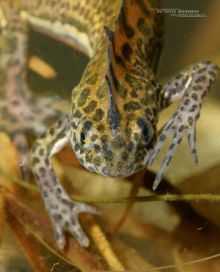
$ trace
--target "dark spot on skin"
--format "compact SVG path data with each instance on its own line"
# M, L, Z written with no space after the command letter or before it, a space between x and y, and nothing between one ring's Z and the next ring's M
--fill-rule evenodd
M137 27L140 32L146 37L150 35L148 34L151 34L151 28L147 27L146 23L144 19L145 18L139 18L137 22Z
M149 117L153 115L152 110L148 108L146 110L145 108L145 113L147 117Z
M20 101L18 100L13 100L12 103L14 106L18 106L20 103Z
M85 113L90 113L94 111L97 106L97 102L94 100L93 100L83 109Z
M208 85L211 86L214 81L213 79L209 79L209 81Z
M50 164L49 159L47 157L44 162L45 162L46 166L49 166Z
M88 98L90 94L90 90L87 88L86 88L83 90L82 91L79 98L77 102L78 106L80 107L86 104Z
M125 80L130 86L134 86L133 85L136 79L129 74L126 74L125 76Z
M123 59L121 59L123 58L115 54L115 61L116 61L118 65L119 63L121 67L122 66L124 69L126 67Z
M124 151L123 153L122 151L121 158L123 161L127 161L129 156L128 152Z
M211 70L208 72L210 76L211 75L214 79L216 77L216 73L213 71Z
M92 158L93 157L89 154L87 152L85 158L86 162L91 162Z
M104 111L101 109L97 109L93 117L94 122L95 121L99 121L102 120L102 119L104 115Z
M198 90L202 90L202 86L200 85L195 85L194 87L193 85L193 90L198 91Z
M112 151L107 149L108 150L105 150L103 155L104 155L105 160L109 161L113 160L113 158L114 156Z
M125 134L126 132L127 137L131 137L130 136L132 132L131 128L130 127L126 127L125 130Z
M95 144L94 146L94 150L97 152L99 152L101 149L99 145Z
M194 112L197 108L198 107L197 104L193 104L195 105L192 105L191 109L190 107L190 112Z
M39 151L39 155L42 156L44 156L44 149L42 147Z
M74 207L74 203L70 202L70 201L64 198L61 198L61 202L67 206L71 208Z
M198 78L195 80L195 83L198 83L206 80L206 77L204 76L202 76Z
M184 129L184 126L182 126L184 125L180 126L179 130L180 134Z
M82 117L82 113L78 110L74 111L76 112L73 112L72 116L76 118L81 118Z
M63 220L63 216L60 214L55 214L53 217L55 221L62 221Z
M42 177L44 177L46 173L46 169L44 167L40 167L39 170L40 173Z
M190 117L188 117L188 121L189 125L192 125L193 121L193 119L190 115Z
M139 134L138 133L134 133L134 138L136 142L139 140Z
M137 92L134 90L133 89L130 93L131 97L136 98L138 97Z
M84 161L81 157L79 160L82 165L84 165Z
M46 199L48 196L48 192L46 190L42 190L43 194L43 195ZM36 179L36 176L35 177Z
M96 83L98 76L97 74L94 74L86 80L86 83L92 85L94 85Z
M132 27L127 23L126 17L125 10L124 6L122 6L121 11L119 17L120 22L119 20L119 22L121 26L121 28L124 32L125 34L128 38L132 38L133 37L135 32L134 31Z
M186 106L189 105L190 101L189 99L186 99L183 104Z
M62 125L63 120L61 119L60 119L57 124L57 126L59 129Z
M147 8L147 7L143 0L136 0L137 5L138 5L141 10L145 15L147 18L150 18L152 14L151 13Z
M134 146L135 145L131 142L130 142L127 147L128 152L131 152L133 150Z
M89 170L87 171L94 172L95 172L95 169L93 167L89 166L87 169Z
M172 142L169 147L169 150L172 150L175 146L174 142L173 144Z
M98 89L96 94L99 99L101 99L105 97L106 93L106 87L105 89L104 85L105 84L101 85Z
M160 141L162 142L166 140L166 135L165 134L161 134L159 138L159 142Z
M124 145L124 141L122 137L120 136L116 136L112 142L112 146L115 148L122 148Z
M76 129L77 127L76 123L73 121L72 120L71 126L72 124L72 128Z
M54 135L55 131L55 130L52 126L49 130L49 133L52 137Z
M123 168L123 162L121 161L120 160L117 164L117 171L121 171Z
M95 134L91 136L91 141L93 141L93 142L97 140L98 136Z
M198 98L197 94L193 93L191 96L196 102L198 99Z
M101 171L102 171L103 175L108 175L109 171L107 167L103 167Z
M166 159L166 164L167 166L170 162L172 158L172 156L168 156L167 161Z
M116 90L120 96L120 97L124 99L125 97L126 99L127 91L121 84L117 84L117 86Z
M79 151L80 155L84 154L85 150L84 149L80 147L80 150Z
M102 135L101 138L101 142L105 144L107 142L108 136L106 135Z
M136 155L136 162L140 162L144 161L144 153L141 151L137 153L139 154Z
M207 68L205 67L204 67L198 70L199 75L200 73L204 73L205 72Z
M182 140L181 137L177 142L177 144L180 144Z
M79 151L80 147L81 148L79 144L77 142L74 147L75 152Z
M97 130L101 132L103 132L105 130L105 126L102 124L101 124L97 126Z
M90 130L92 126L92 123L89 121L85 121L83 125L83 127L86 132Z
M38 174L34 174L35 179L38 181L40 180L40 178Z
M101 164L101 158L100 157L96 157L93 159L93 163L97 166L100 166Z
M126 111L130 111L137 110L141 108L141 106L138 102L132 101L130 102L129 102L125 104L124 105L124 110Z
M58 193L56 194L61 194L62 192L61 188L57 187L56 192Z
M122 53L124 57L127 61L130 61L131 55L133 51L130 45L128 44L130 43L124 43L122 47Z
M32 164L33 166L39 163L40 162L39 158L35 157L33 158L32 159Z

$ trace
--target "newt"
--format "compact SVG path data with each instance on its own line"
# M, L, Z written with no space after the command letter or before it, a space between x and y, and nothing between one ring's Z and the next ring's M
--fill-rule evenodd
M78 220L79 213L86 212L96 214L98 209L86 204L72 201L58 179L50 161L51 156L60 151L65 144L71 143L73 150L80 162L88 171L111 177L126 177L152 164L167 138L171 137L172 141L164 158L152 188L157 188L173 156L174 152L186 133L193 160L197 163L196 140L196 122L199 118L202 104L217 77L219 67L209 60L191 65L173 77L165 84L161 84L156 74L161 48L161 30L160 19L153 4L148 0L107 0L37 0L33 1L21 0L16 5L16 1L2 0L0 4L7 22L1 25L1 38L5 45L1 49L0 71L1 77L0 109L1 117L0 129L7 132L15 143L21 155L21 160L24 167L28 162L28 147L24 132L31 131L35 133L45 131L43 135L37 138L32 147L30 157L30 163L34 176L42 194L46 208L53 224L58 246L63 249L65 242L64 231L70 232L82 246L89 246L89 240ZM79 83L72 92L70 113L59 118L47 100L33 97L26 82L26 66L27 36L28 26L73 44L86 53L91 58ZM175 101L180 101L173 114L159 132L157 129L157 124L160 113ZM45 129L45 120L54 116L60 119L49 128Z

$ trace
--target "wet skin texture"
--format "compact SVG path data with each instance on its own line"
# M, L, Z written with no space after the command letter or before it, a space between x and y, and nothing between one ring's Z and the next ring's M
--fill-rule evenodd
M31 152L31 167L42 194L45 204L54 226L58 245L62 248L65 244L64 230L70 231L82 246L87 246L89 242L78 221L78 215L82 212L98 213L96 209L88 205L72 201L57 178L50 161L50 157L61 149L67 142L71 142L74 151L79 160L89 171L112 177L126 177L152 164L167 138L172 136L172 141L165 156L154 183L155 190L171 160L176 147L181 143L184 134L187 135L189 145L194 161L198 161L195 147L196 123L199 117L202 103L209 91L217 75L218 69L214 63L206 61L191 65L168 81L165 85L161 85L155 75L161 49L162 25L161 15L157 14L153 5L147 0L124 0L122 6L120 1L87 0L49 0L21 1L17 4L3 0L1 4L6 23L1 25L1 32L4 42L1 51L0 69L2 90L0 104L1 124L0 128L11 136L21 154L22 169L25 176L25 167L28 163L28 148L24 132L31 131L35 133L45 130L44 121L49 118L59 116L52 108L47 100L33 98L25 81L25 61L27 38L27 27L31 27L71 43L87 53L91 58L79 84L73 89L71 109L70 114L61 118L40 137L36 139ZM181 100L176 110L159 133L156 127L160 112L177 100Z

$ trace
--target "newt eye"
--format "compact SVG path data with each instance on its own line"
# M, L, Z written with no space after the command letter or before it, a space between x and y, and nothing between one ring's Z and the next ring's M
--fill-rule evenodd
M154 137L153 128L151 127L147 127L147 126L143 128L143 133L144 139L146 143L146 147L148 148L152 148L154 143Z
M82 125L79 125L78 129L76 131L76 138L78 143L83 146L87 145L88 140L88 136L87 133Z
M146 146L148 148L152 148L154 143L155 138L154 135L154 130L152 125L149 121L142 119L144 118L139 118L137 122L139 127L142 131L143 138Z
M82 130L80 134L80 142L83 146L86 142L86 135L84 130Z
M81 122L78 126L75 132L76 139L78 143L79 144L84 148L91 148L92 146L91 136L92 136L91 126L89 122L87 121L83 122Z

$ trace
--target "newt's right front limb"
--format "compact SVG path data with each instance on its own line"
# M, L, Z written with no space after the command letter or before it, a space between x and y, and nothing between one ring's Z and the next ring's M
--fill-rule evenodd
M69 140L71 133L69 117L67 116L62 120L61 120L51 127L43 137L37 139L32 148L31 161L32 170L38 185L39 185L45 204L55 229L57 243L60 248L63 248L65 244L65 240L64 231L66 230L72 234L76 238L80 245L85 246L89 246L89 240L88 238L82 229L78 220L78 215L83 212L86 212L94 214L98 213L97 209L89 205L73 201L70 198L62 186L55 173L50 162L50 157L61 149Z

